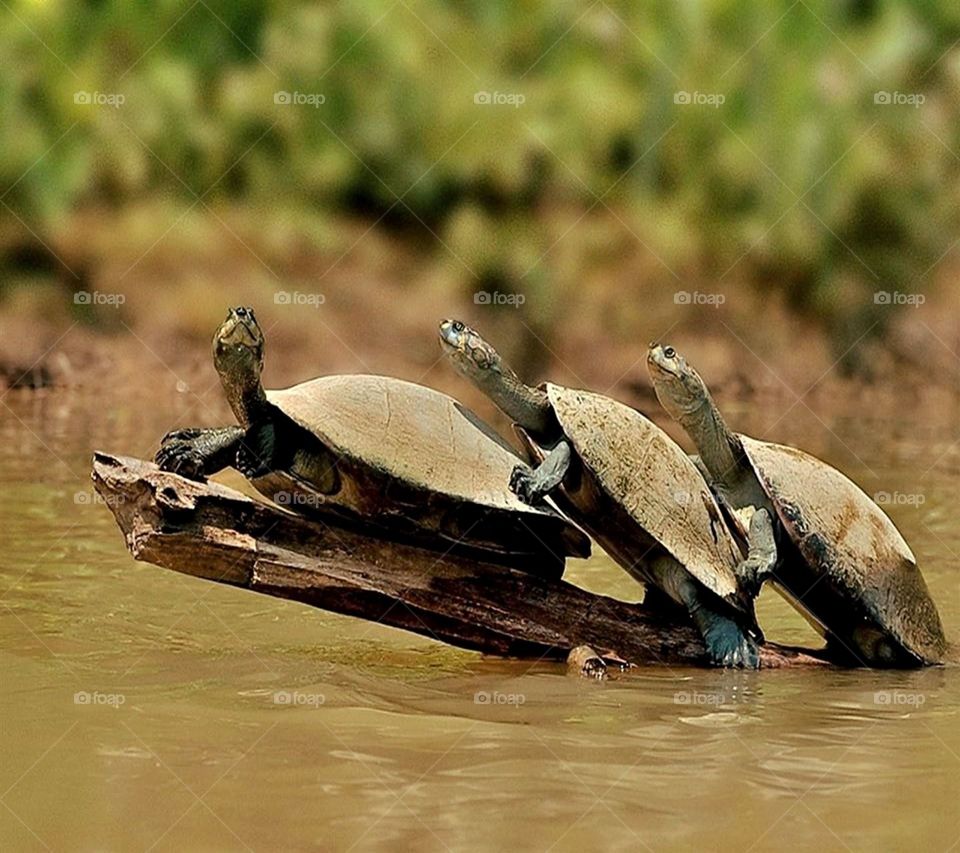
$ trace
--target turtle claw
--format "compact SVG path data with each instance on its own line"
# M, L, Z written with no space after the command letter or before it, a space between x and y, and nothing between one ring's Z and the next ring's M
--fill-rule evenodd
M202 453L197 449L196 442L203 430L196 428L186 428L168 432L161 441L161 445L155 456L155 463L163 470L178 474L187 478L202 482L206 481L205 472L205 459Z
M760 664L759 647L751 637L747 636L735 621L719 614L712 614L703 632L703 637L712 665L733 668L758 669Z
M513 470L509 484L510 489L514 492L521 501L531 505L539 501L542 496L536 487L535 474L530 468L518 464Z
M237 450L235 465L236 470L240 472L244 477L251 480L263 476L272 470L269 465L264 462L256 452L244 444L241 443Z
M155 461L161 470L168 471L184 477L202 482L206 480L204 473L205 458L186 440L174 439L163 443L155 456Z
M732 618L705 608L699 608L692 614L699 630L713 666L722 666L738 669L760 669L760 649L755 640L747 634Z

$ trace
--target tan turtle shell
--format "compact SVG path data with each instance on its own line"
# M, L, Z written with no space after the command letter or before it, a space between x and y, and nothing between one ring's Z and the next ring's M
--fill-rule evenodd
M562 429L596 488L563 485L575 520L591 534L633 575L659 546L667 551L710 590L742 611L751 609L742 602L734 569L742 557L707 483L683 450L665 432L638 411L607 396L547 383L543 386ZM632 524L612 524L611 507L621 507ZM539 460L545 452L528 439L528 447ZM598 507L597 490L608 500Z
M885 512L854 483L833 467L796 448L739 436L748 458L796 546L813 571L809 584L828 577L828 586L839 589L853 605L859 602L878 626L924 663L942 660L946 644L939 615L909 546Z
M479 418L454 399L432 389L396 378L370 375L339 375L318 378L286 389L266 391L268 400L323 443L336 456L341 487L332 495L314 497L368 518L413 520L418 525L436 528L454 538L484 539L486 545L511 550L521 541L532 551L550 550L583 556L589 553L589 541L583 533L552 510L528 506L509 490L510 473L519 461L517 454Z

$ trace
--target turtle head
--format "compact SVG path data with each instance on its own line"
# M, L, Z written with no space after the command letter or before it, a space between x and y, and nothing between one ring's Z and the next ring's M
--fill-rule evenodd
M213 342L214 363L232 409L242 424L248 423L250 411L264 396L261 380L264 355L264 338L252 308L242 306L229 309L227 316L214 335Z
M474 330L460 321L445 320L440 324L439 333L442 347L457 371L470 380L483 392L509 417L517 424L534 433L544 433L554 421L545 391L525 385L494 348L489 344Z
M701 410L710 397L703 381L699 375L673 347L665 344L652 344L649 349L647 359L647 367L657 396L664 409L675 419L682 422Z
M492 377L501 372L503 366L501 357L492 346L485 341L477 332L460 321L447 319L440 324L439 333L442 349L459 372L481 387Z
M746 475L754 476L745 458L741 441L729 428L701 377L671 345L652 344L648 350L647 365L657 398L668 414L682 426L697 447L701 461L715 481L727 488L734 488L739 478Z

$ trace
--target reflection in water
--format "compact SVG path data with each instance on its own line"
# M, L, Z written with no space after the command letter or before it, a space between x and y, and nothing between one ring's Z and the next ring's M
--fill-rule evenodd
M4 746L0 790L5 790L0 840L4 849L253 848L295 847L468 849L474 847L658 849L687 845L705 849L850 849L946 848L960 836L960 683L953 667L910 672L727 672L652 667L600 684L569 679L558 665L486 659L396 631L177 575L130 560L108 510L93 494L88 477L92 447L144 454L177 417L176 402L104 400L82 394L16 394L0 422L0 512L4 533L0 569ZM888 510L917 553L952 640L960 627L957 569L960 544L953 479L955 431L918 436L896 424L839 417L804 423L808 434L781 434L843 467L872 494L880 489L923 495L923 500ZM808 627L775 593L766 592L758 610L767 635L789 642L815 642ZM600 556L571 570L571 580L621 597L638 598L635 584Z

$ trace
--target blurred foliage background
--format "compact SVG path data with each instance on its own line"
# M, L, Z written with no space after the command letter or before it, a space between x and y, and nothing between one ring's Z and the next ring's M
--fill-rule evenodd
M771 299L819 332L847 372L869 375L870 342L883 341L894 314L873 298L877 291L921 293L933 286L956 237L960 162L960 6L931 0L666 0L537 3L524 0L370 0L364 3L237 2L9 0L0 11L0 311L50 314L62 288L129 292L156 280L193 282L189 305L144 297L149 316L194 315L197 334L209 335L240 275L268 293L282 280L352 283L366 274L423 295L426 304L482 291L523 294L530 362L545 359L584 287L592 290L595 308L580 312L588 334L634 335L646 301L687 291L749 295L751 307ZM67 303L65 316L109 326L116 314ZM240 254L251 264L240 272L233 265ZM125 323L137 322L129 299Z

